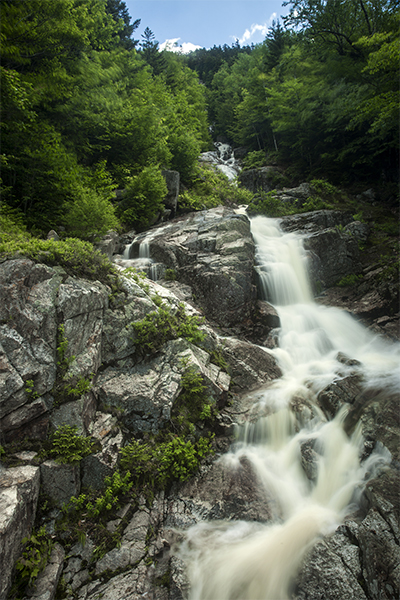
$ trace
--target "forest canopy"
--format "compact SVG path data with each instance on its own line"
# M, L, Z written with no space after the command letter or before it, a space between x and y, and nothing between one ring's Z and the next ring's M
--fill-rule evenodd
M156 215L166 190L160 173L165 168L179 170L183 184L189 188L198 177L197 158L202 151L212 148L212 137L226 136L234 145L261 152L301 177L322 176L343 184L371 179L395 182L398 176L398 109L399 12L395 0L290 0L288 16L272 25L263 43L252 47L226 46L198 50L186 56L160 50L154 34L148 26L141 40L134 38L141 15L130 16L123 0L0 0L1 18L0 52L1 102L1 210L40 235L52 228L92 241L111 228L142 226ZM128 190L128 200L121 206L114 195L117 189Z

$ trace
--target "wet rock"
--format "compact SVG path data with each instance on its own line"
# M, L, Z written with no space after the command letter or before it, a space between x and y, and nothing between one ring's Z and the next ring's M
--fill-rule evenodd
M333 418L342 406L346 403L353 404L357 397L362 392L362 375L354 374L337 380L330 384L319 393L317 399L320 405L329 418Z
M236 338L221 338L222 343L221 347L221 353L228 364L230 369L230 375L232 379L232 390L236 392L241 392L248 391L267 382L280 377L282 373L274 357L261 347L242 341Z
M314 482L317 480L318 474L318 466L319 454L314 450L315 440L308 440L300 444L301 460L301 464L308 479Z
M192 478L167 499L164 523L164 528L186 528L203 520L216 519L227 519L231 520L242 519L252 521L270 521L272 514L273 499L269 498L272 506L269 506L267 497L260 491L255 474L247 457L242 457L232 464L227 460L217 462L198 475Z
M0 556L0 598L6 598L11 584L11 576L14 565L21 552L21 542L23 538L29 536L31 533L35 518L40 484L40 475L39 468L31 466L12 467L0 473L0 545L1 549Z
M317 542L317 543L306 558L298 576L293 597L297 600L339 600L365 600L369 599L359 581L363 579L358 557L359 553L359 548L344 535L336 532L332 538Z

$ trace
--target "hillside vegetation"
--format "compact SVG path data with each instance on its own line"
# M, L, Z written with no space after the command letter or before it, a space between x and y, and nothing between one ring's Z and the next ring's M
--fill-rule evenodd
M179 170L184 188L180 203L183 210L198 209L220 201L242 199L237 189L230 190L223 177L200 171L196 161L200 152L212 148L212 137L225 136L232 144L244 146L249 152L247 166L280 165L292 181L322 178L342 187L374 185L381 201L393 200L397 193L398 167L398 98L399 14L394 0L290 0L290 11L283 24L274 22L262 44L241 48L238 44L199 50L186 56L160 51L153 32L147 27L141 41L132 38L141 20L132 21L123 0L25 0L21 2L1 0L1 212L39 237L53 228L63 236L93 241L110 229L145 228L158 212L167 189L161 171L168 168ZM117 202L115 190L126 189L124 205Z

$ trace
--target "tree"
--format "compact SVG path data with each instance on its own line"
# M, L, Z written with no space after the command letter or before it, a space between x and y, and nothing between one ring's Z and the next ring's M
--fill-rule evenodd
M118 33L119 41L120 45L128 50L131 50L136 47L140 40L131 39L134 32L140 25L141 19L137 19L131 23L131 19L126 4L123 0L107 0L106 5L106 10L113 18L115 22L121 25L121 27Z
M160 54L158 43L155 39L154 33L147 27L142 35L142 42L140 43L141 53L146 63L150 65L156 75L161 73L165 66L165 61L161 52Z

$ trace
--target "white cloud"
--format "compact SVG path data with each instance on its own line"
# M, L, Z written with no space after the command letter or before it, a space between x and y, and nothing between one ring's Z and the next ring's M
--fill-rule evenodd
M202 47L189 42L185 42L181 44L177 44L181 38L176 38L172 39L168 39L159 46L160 51L165 50L178 53L186 54L200 48Z
M254 41L256 37L259 42L261 33L262 39L264 39L267 33L269 28L274 20L277 21L277 13L275 12L270 15L269 21L263 24L252 24L251 27L246 29L243 35L239 40L240 45L246 45ZM237 39L233 35L232 38Z

